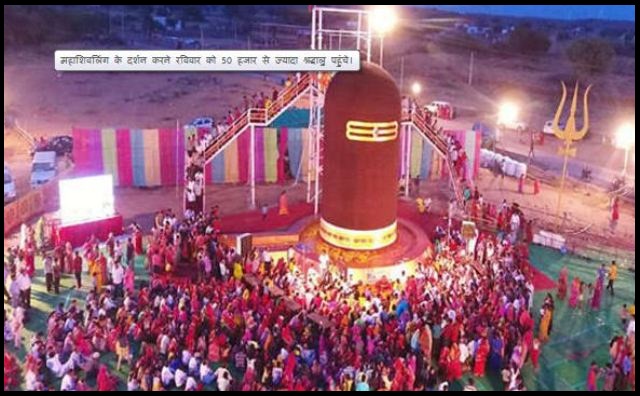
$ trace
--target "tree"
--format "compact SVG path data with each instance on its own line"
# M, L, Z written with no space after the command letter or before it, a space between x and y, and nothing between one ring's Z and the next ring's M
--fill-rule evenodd
M534 55L546 53L549 49L552 43L545 33L534 30L526 25L520 25L514 29L514 30L511 34L507 43L509 50L518 52L529 55Z
M173 6L173 8L185 21L196 22L204 22L205 20L203 11L202 6L198 5L187 5L183 6Z
M569 59L578 73L596 74L605 72L613 62L615 52L612 46L608 41L598 38L586 38L573 41L567 49L567 55Z

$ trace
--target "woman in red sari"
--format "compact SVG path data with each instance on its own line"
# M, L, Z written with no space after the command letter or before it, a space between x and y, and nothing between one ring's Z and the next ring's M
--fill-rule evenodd
M568 269L566 265L561 269L558 280L558 288L557 295L558 299L562 300L566 297L568 280Z
M35 250L32 242L28 242L24 253L24 257L26 270L27 275L31 278L33 278L35 271Z
M440 352L440 356L438 362L438 366L443 374L444 374L448 375L449 369L448 367L450 363L450 349L449 347L450 343L449 341L445 341L445 343Z
M448 369L447 374L447 380L450 382L458 380L462 377L462 364L460 360L460 351L458 343L453 343L450 349L450 353Z
M136 255L142 255L143 253L143 245L142 247L143 239L143 235L141 230L139 226L135 225L134 236L133 240L134 250Z
M485 373L486 363L490 350L490 346L488 341L486 338L482 338L478 346L476 354L473 372L474 376L479 377L484 377Z
M19 379L20 368L17 363L16 358L6 351L5 350L4 357L4 390L7 391L18 386L19 382L18 377Z
M212 363L216 363L220 361L221 359L220 346L218 337L216 337L214 332L212 330L211 335L211 340L209 344L208 355L208 360L212 362Z
M289 215L288 202L287 198L286 191L282 191L279 198L279 215Z
M572 308L576 308L578 302L578 298L580 293L580 288L581 282L579 278L580 277L574 277L574 279L572 283L571 292L570 290L569 306Z
M115 378L111 376L108 372L106 365L102 364L99 369L96 384L97 382L97 391L116 391L116 382Z

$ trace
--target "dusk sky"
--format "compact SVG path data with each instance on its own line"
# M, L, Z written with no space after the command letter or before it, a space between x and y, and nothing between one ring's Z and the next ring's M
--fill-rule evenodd
M524 17L534 17L573 20L578 19L597 19L616 20L635 21L635 5L529 5L433 5L435 6L428 5L427 7L434 7L444 10L465 13L475 13L505 15Z

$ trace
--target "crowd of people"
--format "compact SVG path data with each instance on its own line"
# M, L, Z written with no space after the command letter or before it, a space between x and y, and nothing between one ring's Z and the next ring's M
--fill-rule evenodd
M87 390L94 381L96 390L113 390L118 381L99 360L104 353L111 352L117 356L117 371L124 362L129 367L128 390L195 389L211 386L219 390L312 389L366 390L371 389L406 390L446 388L466 370L481 378L488 370L509 370L508 388L523 389L520 371L529 356L534 359L533 320L530 315L533 288L523 263L522 248L487 236L469 253L459 232L437 236L436 255L425 263L420 274L393 281L383 280L373 285L353 284L329 271L315 282L306 283L294 263L281 259L274 263L269 254L255 252L244 258L217 240L215 212L179 221L171 212L158 213L146 253L147 266L156 274L151 283L137 291L130 281L125 283L122 264L133 270L132 256L142 254L140 231L135 225L134 236L123 245L109 237L102 253L93 239L82 248L86 266L94 279L82 310L74 299L68 307L60 305L48 318L46 336L37 333L30 341L25 366L25 388L29 390L49 389L55 379L61 379L60 390ZM161 276L180 262L196 263L198 279L180 282ZM78 254L66 254L64 247L54 251L54 263L69 262L60 266L73 270ZM7 326L5 314L5 337L20 341L20 330L14 325ZM19 316L27 294L22 294L12 321L23 321ZM298 309L269 291L276 286ZM255 274L263 283L247 284L244 274ZM5 352L5 373L17 368ZM324 318L325 322L311 320L313 313ZM456 265L465 260L473 261L478 265ZM17 267L26 267L26 260L18 259Z
M136 223L131 226L131 237L101 241L92 238L76 252L67 244L58 245L44 259L44 270L48 291L58 293L61 273L74 275L76 288L87 292L84 303L75 299L57 306L47 319L46 333L37 333L26 343L21 334L30 309L30 284L35 272L36 239L33 231L27 228L17 248L10 250L5 266L5 286L10 275L10 287L4 291L13 306L9 315L5 309L5 390L17 387L23 377L26 390L176 390L397 390L449 390L466 373L470 376L463 390L476 390L474 379L493 373L502 379L505 390L525 390L522 368L529 364L539 371L541 353L553 331L554 297L549 293L537 309L533 302L534 289L527 247L530 237L521 209L504 201L492 219L499 232L477 232L469 236L458 226L435 229L433 252L424 259L417 274L396 279L383 278L372 284L353 283L329 262L309 276L303 273L292 255L277 259L267 251L236 252L219 234L219 207L197 215L188 213L182 221L169 210L156 213L153 226L143 247L143 231ZM595 362L588 371L587 386L592 389L598 376L604 376L606 389L635 388L635 307L624 307L620 315L627 333L614 337L610 345L611 361L601 368ZM599 309L603 292L613 293L618 271L614 261L608 270L599 268L592 294L587 296L583 281L576 280L568 290L568 269L561 270L556 299L569 299L570 308L582 307L588 298L590 309ZM151 277L150 283L135 282L135 260L144 260ZM115 371L127 374L124 382L103 363L105 355L115 356ZM26 356L22 369L7 344L18 350L25 344ZM468 198L471 206L482 199L477 190ZM81 273L88 273L91 284L83 286Z

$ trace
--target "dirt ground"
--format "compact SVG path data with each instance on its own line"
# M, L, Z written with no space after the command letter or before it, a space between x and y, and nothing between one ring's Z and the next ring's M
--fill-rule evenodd
M229 109L241 104L243 95L261 91L268 93L281 82L283 75L219 73L55 73L52 55L26 49L22 52L6 54L4 62L5 109L17 118L20 125L34 136L68 134L74 126L90 128L119 127L149 128L172 127L176 122L185 123L198 116L223 117ZM524 119L534 126L540 126L554 113L560 91L559 81L571 78L570 67L562 55L564 49L554 45L550 53L542 57L490 57L480 54L475 57L473 85L467 85L470 53L452 52L438 46L438 41L402 26L385 40L385 67L399 82L402 73L402 91L407 92L412 82L419 81L423 88L418 100L423 103L436 99L452 101L461 116L445 126L466 129L479 119L494 124L498 106L504 98L512 96L522 98ZM610 72L585 83L594 83L590 112L592 134L579 144L578 159L612 169L622 169L621 151L601 143L600 135L611 135L621 120L633 114L635 99L635 59L619 58ZM601 234L607 229L608 219L607 199L603 194L568 188L564 206L572 226L588 227L591 231ZM483 173L478 185L486 198L495 201L516 199L543 219L556 212L557 193L545 185L541 196L516 195L515 180L506 180L501 191L491 175ZM153 190L117 189L116 206L129 219L166 207L180 208L180 200L175 188ZM27 145L13 132L4 131L4 155L14 174L19 195L27 191L30 166ZM220 204L229 213L244 210L248 205L248 187L216 186L209 188L207 199ZM635 218L635 207L624 207L617 234L632 240ZM275 203L282 186L259 186L257 200ZM290 189L291 201L302 199L306 194L301 184ZM502 145L522 149L525 144L510 136ZM554 154L558 142L551 142L537 149ZM629 165L631 173L635 175L635 150L631 150ZM377 45L373 45L373 59L378 60Z

